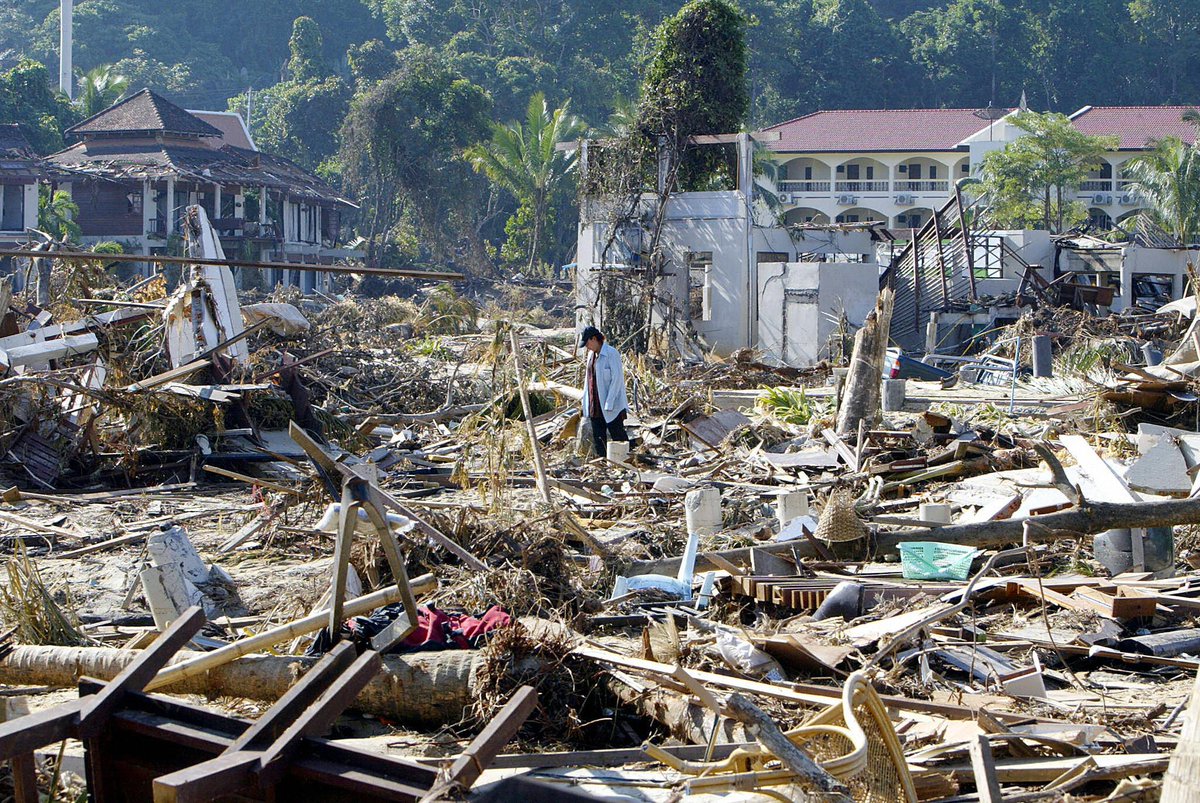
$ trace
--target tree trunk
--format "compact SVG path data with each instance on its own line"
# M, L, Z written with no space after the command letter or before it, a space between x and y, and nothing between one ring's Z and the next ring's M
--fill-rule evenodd
M1021 542L1025 521L1035 522L1037 526L1031 527L1030 540L1039 542L1099 533L1112 529L1147 528L1200 523L1200 498L1134 503L1087 502L1081 507L1037 516L1027 520L1003 520L945 526L936 528L881 532L874 538L876 554L895 552L900 543L910 541L932 541L981 547L996 547ZM678 571L680 557L632 562L624 572L628 575L654 573L672 576ZM792 541L753 547L766 552L791 554L793 550L801 557L819 557L811 543ZM736 564L749 565L751 547L721 551L721 557ZM696 557L695 572L719 570L719 566L700 553Z
M474 679L481 657L480 651L454 650L385 657L381 671L359 695L352 706L364 712L416 725L435 726L458 722L473 702ZM18 646L0 663L0 684L73 687L83 675L109 681L141 653L133 650L88 647ZM270 700L279 699L318 659L298 656L250 655L171 685L171 692ZM170 663L196 657L197 653L181 650Z
M534 270L538 260L538 255L540 248L541 233L546 204L540 194L535 193L533 204L534 224L529 256L528 271L531 276L534 275Z
M838 434L857 433L860 421L865 421L868 427L874 426L880 414L882 368L887 346L893 300L892 290L886 288L880 292L875 309L869 313L862 328L856 333L850 367L838 416L837 429Z

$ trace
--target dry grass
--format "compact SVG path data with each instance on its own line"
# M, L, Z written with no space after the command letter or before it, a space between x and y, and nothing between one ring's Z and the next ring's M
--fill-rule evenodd
M17 549L7 563L7 584L0 587L0 617L8 628L14 629L17 640L24 644L74 646L91 643L81 630L69 596L64 592L61 604L45 585L35 563L30 559L22 542L18 541Z

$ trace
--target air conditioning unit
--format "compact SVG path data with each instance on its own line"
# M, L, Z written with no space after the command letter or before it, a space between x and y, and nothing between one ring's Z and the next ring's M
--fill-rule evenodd
M1107 194L1095 194L1092 198L1092 203L1099 205L1106 205L1112 203L1113 197Z
M915 203L915 196L908 194L901 194L896 196L895 201L898 205L911 205Z
M1139 203L1138 197L1134 194L1128 193L1120 196L1119 203L1124 206L1135 205Z
M788 204L792 202L792 198L790 194L781 192L776 195L780 204Z
M838 196L837 201L838 205L854 205L858 203L858 199L857 196L847 194Z

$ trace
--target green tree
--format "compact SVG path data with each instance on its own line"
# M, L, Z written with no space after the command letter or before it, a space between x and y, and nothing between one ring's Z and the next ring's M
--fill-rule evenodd
M1130 0L1129 13L1139 36L1146 61L1144 71L1153 78L1150 85L1162 88L1161 102L1192 101L1200 86L1194 66L1200 57L1200 5L1193 0Z
M668 137L682 150L689 138L699 134L729 133L740 130L749 110L746 31L748 20L735 5L727 0L691 0L678 13L664 21L653 33L653 51L642 87L638 125L651 137Z
M337 152L337 133L349 106L353 91L343 78L331 73L320 55L322 38L319 28L310 17L296 18L293 30L291 56L288 65L289 79L254 93L250 128L256 144L263 150L290 158L309 170L316 170ZM230 99L227 107L232 111L243 111L247 106L247 94L241 94Z
M384 245L388 243L401 221L408 217L434 250L449 254L454 236L449 227L470 215L470 206L480 207L479 199L470 197L469 166L460 157L466 148L488 136L491 104L486 92L451 69L442 58L426 49L414 49L404 54L399 71L355 95L341 131L340 166L348 187L362 199L370 262L377 265Z
M84 116L89 117L111 106L123 97L129 88L129 80L117 71L113 65L100 65L80 75L78 82L76 102L80 107Z
M491 141L469 147L464 154L477 171L487 176L493 184L509 193L517 200L531 229L526 255L527 269L532 272L544 256L546 231L553 197L561 193L575 164L575 151L557 151L556 144L572 139L582 133L584 125L569 112L569 100L552 111L543 93L537 92L529 100L524 121L493 125ZM512 225L521 212L509 219ZM510 249L508 258L515 256Z
M381 40L375 39L356 45L352 45L347 52L347 63L355 83L360 87L381 80L396 69L398 65L395 51Z
M1185 245L1195 242L1200 233L1200 149L1172 136L1158 142L1152 152L1129 161L1124 167L1124 175L1129 181L1128 189L1138 194L1148 208L1143 214L1174 236Z
M14 67L0 74L0 120L17 123L33 148L43 154L61 149L63 145L62 131L79 120L79 110L70 103L66 96L51 90L50 75L43 64L22 57Z
M1080 217L1080 205L1072 203L1069 198L1091 171L1099 167L1106 152L1118 148L1120 138L1107 136L1090 136L1078 131L1067 117L1061 114L1020 111L1009 120L1023 132L1015 141L985 157L982 172L984 186L989 194L993 213L1001 224L1029 225L1035 223L1048 230L1062 232L1068 222Z
M289 40L289 58L287 68L288 75L292 81L300 82L318 79L329 73L322 56L323 38L319 25L309 16L299 16L293 22L292 34Z
M51 191L48 185L42 185L39 189L38 220L38 229L61 240L77 242L81 235L81 230L75 220L80 209L74 202L70 193L64 190Z

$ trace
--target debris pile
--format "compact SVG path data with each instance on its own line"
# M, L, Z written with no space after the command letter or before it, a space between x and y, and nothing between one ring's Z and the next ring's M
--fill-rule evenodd
M297 799L434 800L464 794L476 799L787 800L1153 800L1194 752L1200 702L1189 705L1200 664L1200 502L1196 327L1185 305L1104 317L1045 305L976 339L970 354L905 355L887 351L891 298L886 291L840 365L774 370L748 351L679 366L626 353L629 447L596 456L580 404L586 374L571 319L548 288L514 285L475 301L438 284L414 290L413 299L242 294L201 209L184 215L189 256L175 285L162 276L114 286L102 270L45 309L0 284L4 486L0 540L10 559L0 602L4 631L0 683L6 684L0 751L15 800L74 772L62 739L82 742L89 794L100 800L198 800L241 794ZM61 282L73 256L60 251L53 276Z

